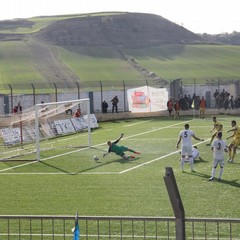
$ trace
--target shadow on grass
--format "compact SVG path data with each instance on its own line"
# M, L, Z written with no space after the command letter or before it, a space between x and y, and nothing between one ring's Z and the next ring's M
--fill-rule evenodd
M141 158L139 157L134 157L136 158L131 158L127 160L125 159L121 159L123 158L116 160L114 160L114 162L118 162L122 164L127 164L125 163L133 162Z
M132 159L127 160L123 159L122 158L106 162L96 161L96 162L98 165L75 172L70 172L61 168L57 166L55 166L45 162L41 162L40 160L40 163L45 165L46 166L54 169L67 174L70 175L77 175L77 174L86 172L99 168L103 166L107 166L107 165L112 163L114 162L118 162L122 164L127 164L125 163L133 162L141 158L137 157Z
M225 179L219 180L216 178L212 181L215 182L222 184L227 184L234 187L240 188L240 179L228 180L223 180ZM184 174L187 174L192 175L206 179L208 181L211 176L210 174L208 175L203 173L197 172L184 172Z
M210 161L205 160L201 158L202 159L198 159L196 160L195 158L194 164L204 163L208 163Z
M72 175L72 173L58 167L47 163L45 162L40 161L40 163L48 167L52 168L61 172L63 172L67 174Z
M76 173L71 173L72 175L76 175L80 173L86 172L91 170L99 168L103 166L106 166L115 162L120 162L118 163L124 164L138 160L140 158L135 157L137 158L127 160L123 159L122 158L106 162L104 162L104 163L98 160L98 161L95 162L99 164L98 165L93 167L89 168L79 171L75 172Z

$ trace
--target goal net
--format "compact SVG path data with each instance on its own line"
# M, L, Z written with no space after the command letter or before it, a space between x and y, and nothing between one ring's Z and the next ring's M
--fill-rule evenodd
M68 101L45 103L37 104L33 107L7 116L3 119L0 127L1 145L1 153L0 161L39 160L59 155L67 154L82 148L91 146L91 128L95 128L98 127L97 121L94 115L90 113L90 109L89 98L85 99L81 99Z

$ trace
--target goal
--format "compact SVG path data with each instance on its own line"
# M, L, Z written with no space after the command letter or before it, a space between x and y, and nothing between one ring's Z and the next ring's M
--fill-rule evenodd
M58 102L54 102L37 104L33 107L25 110L19 113L15 113L6 117L5 118L0 127L1 145L2 156L0 161L11 160L36 160L38 161L44 158L50 158L59 155L67 154L73 152L77 152L79 149L91 147L91 128L98 127L97 121L94 114L90 114L90 105L89 100L87 97L86 99L82 99Z
M35 107L35 112L36 150L36 158L39 162L41 156L40 155L41 151L45 151L54 150L55 153L62 154L70 151L73 149L91 146L91 130L90 107L89 98L79 100L58 102L37 104ZM86 133L75 136L69 136L77 132ZM43 139L49 139L48 143L43 143ZM70 137L59 138L65 136L67 135Z

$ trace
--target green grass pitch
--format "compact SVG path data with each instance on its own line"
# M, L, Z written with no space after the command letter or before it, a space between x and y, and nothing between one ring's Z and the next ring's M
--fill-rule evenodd
M236 156L235 163L230 164L226 162L221 182L215 181L209 182L212 166L212 153L209 146L205 146L209 141L213 124L211 116L204 119L200 119L189 116L175 120L164 117L124 120L109 122L100 122L100 127L92 132L92 141L93 147L89 149L74 149L72 153L49 158L47 153L42 152L41 162L0 162L0 195L1 206L0 215L13 215L17 214L30 215L66 215L74 215L77 211L79 215L110 216L174 216L164 182L165 168L172 166L185 209L185 217L205 217L236 218L240 217L240 210L238 204L240 195L239 190L240 184L239 173L240 165L239 150ZM192 141L197 144L204 161L196 161L195 166L196 173L192 173L188 164L185 164L185 173L181 172L179 165L180 154L176 147L179 132L187 121L198 137L205 139L205 142ZM119 143L140 152L135 159L124 160L113 154L107 155L104 159L102 155L107 149L106 140L116 140L123 131L124 137ZM225 132L231 128L230 121L234 119L239 123L239 116L220 115L216 117L224 126L223 139L230 135ZM68 140L68 144L77 140L77 136ZM98 161L93 160L94 155L100 157Z

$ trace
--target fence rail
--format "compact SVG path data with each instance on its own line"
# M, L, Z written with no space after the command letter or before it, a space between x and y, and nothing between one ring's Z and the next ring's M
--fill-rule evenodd
M131 239L176 239L176 222L174 217L147 217L95 216L78 216L81 240L106 239L116 240ZM75 221L75 216L35 216L31 215L27 216L15 215L0 215L0 240L68 240L73 239L73 235L72 231ZM235 240L240 239L240 219L199 218L185 218L186 232L186 239L214 239Z

